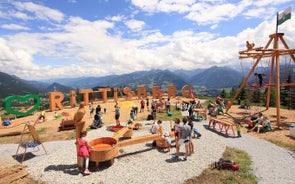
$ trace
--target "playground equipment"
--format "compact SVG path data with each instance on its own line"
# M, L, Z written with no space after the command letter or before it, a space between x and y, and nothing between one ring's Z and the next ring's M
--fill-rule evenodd
M232 104L236 99L246 84L251 74L253 74L254 70L262 58L271 58L271 62L269 79L269 83L267 86L268 90L266 102L266 111L269 107L270 103L271 88L273 85L276 89L276 108L277 126L280 127L281 120L280 111L280 91L281 87L280 76L280 56L285 55L289 55L291 59L295 62L295 56L294 58L295 49L290 49L283 37L285 33L276 33L269 36L270 38L268 42L264 48L260 47L254 48L254 44L248 48L249 42L247 42L247 50L243 50L239 52L240 56L239 58L242 59L251 58L256 59L256 61L247 75L240 86L230 103ZM283 49L279 48L279 39L285 48ZM273 74L276 74L275 78L277 82L273 83ZM273 41L273 48L268 48L270 45ZM289 83L290 86L295 84ZM228 112L229 108L225 111Z
M73 119L65 120L67 119L62 119L61 123L60 124L59 131L68 130L75 129L75 121Z
M112 137L102 137L89 141L89 145L93 147L90 154L90 160L95 162L96 163L96 167L98 167L100 162L109 161L112 165L114 162L114 158L117 154L120 148L121 147L142 143L150 141L156 141L157 145L162 146L160 145L165 146L164 144L160 144L162 143L164 138L163 138L161 134L154 134L142 136L125 140L119 142L119 138L123 136L124 138L128 137L128 138L132 137L133 132L133 128L139 124L137 123L133 122L127 127L122 128L115 133Z
M29 148L33 148L33 149L41 145L47 155L47 152L43 144L42 143L37 131L36 132L35 125L36 124L31 125L30 123L27 123L24 128L20 139L20 143L19 144L15 155L15 159L19 156L18 154L21 147L24 148L24 152L22 154L22 158L21 163L23 162L27 151ZM23 138L23 136L28 130L29 132L29 133L27 141L26 142ZM28 142L29 141L32 136L32 141Z

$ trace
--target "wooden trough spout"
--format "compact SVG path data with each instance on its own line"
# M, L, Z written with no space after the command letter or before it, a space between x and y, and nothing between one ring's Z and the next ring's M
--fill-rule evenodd
M133 133L133 129L136 124L137 123L133 122L127 127L125 127L116 132L112 137L117 140L121 137L123 136L126 137L131 137Z
M123 141L119 142L118 144L120 147L127 146L135 144L143 143L145 142L157 140L162 138L162 136L158 134L152 134L150 135L140 136L138 137Z

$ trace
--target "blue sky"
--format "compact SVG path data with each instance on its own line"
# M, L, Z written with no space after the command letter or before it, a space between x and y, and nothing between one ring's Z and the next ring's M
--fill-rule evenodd
M289 7L295 8L295 0L173 0L36 0L30 1L0 0L0 71L18 76L25 79L33 80L62 77L101 76L116 74L122 74L151 69L170 69L168 70L207 68L211 66L230 66L240 69L240 62L238 52L245 49L245 41L254 42L256 46L265 46L269 39L269 35L275 33L276 19L276 13L281 12ZM284 37L290 48L295 48L295 18L292 18L279 26L279 32L285 33ZM244 65L254 63L251 59L243 61Z

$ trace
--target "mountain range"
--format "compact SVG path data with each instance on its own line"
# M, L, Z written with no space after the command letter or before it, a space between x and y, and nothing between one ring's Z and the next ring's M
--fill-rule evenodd
M232 87L237 87L240 83L242 79L242 75L239 71L226 67L219 67L215 66L207 69L187 70L177 70L173 71L167 70L155 70L134 72L132 73L120 75L112 75L100 77L89 77L67 78L60 78L35 81L31 81L0 72L0 97L1 99L11 95L22 95L30 93L46 93L52 91L58 91L67 93L72 89L91 89L97 90L98 87L116 87L121 88L127 86L135 90L137 86L145 86L149 91L152 86L160 86L165 91L168 85L175 85L179 91L184 85L191 85L194 89L200 87L204 89L216 89Z

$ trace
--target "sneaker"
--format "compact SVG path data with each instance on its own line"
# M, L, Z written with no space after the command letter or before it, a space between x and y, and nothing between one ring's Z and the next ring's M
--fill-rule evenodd
M173 155L172 158L175 159L179 159L179 156L175 155Z
M183 157L183 161L187 161L187 160L186 156L184 159Z

